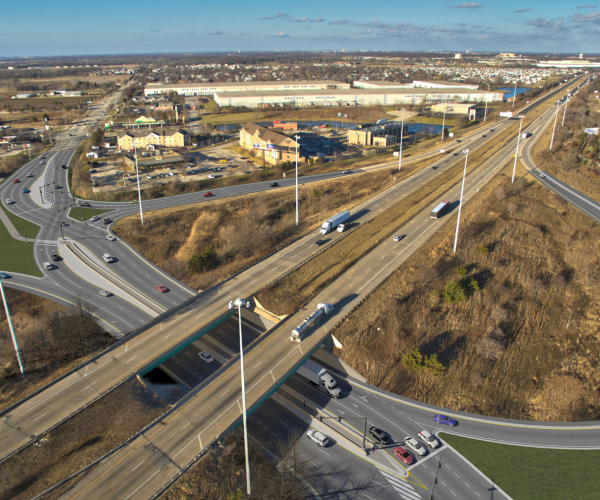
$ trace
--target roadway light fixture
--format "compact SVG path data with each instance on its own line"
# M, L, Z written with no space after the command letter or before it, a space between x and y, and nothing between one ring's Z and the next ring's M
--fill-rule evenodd
M440 468L441 470L441 461L439 457L438 458L438 466L437 466L433 484L432 486L430 495L429 500L433 500L434 499L433 494L435 486L438 482L438 478L437 478L439 470Z
M246 405L245 388L244 366L243 357L242 328L241 314L241 310L243 307L250 308L250 302L240 298L238 298L234 301L229 301L229 309L237 308L239 319L239 330L240 352L241 376L242 400L244 437L245 457L247 488L247 496L251 495L250 473L248 447Z
M458 213L457 222L456 232L453 252L456 253L458 239L459 231L460 217L461 215L462 203L466 174L467 162L468 158L469 148L462 151L465 155L465 162L461 190Z
M8 305L4 292L2 284L2 280L0 278L0 292L2 296L5 311L12 339L15 352L19 366L21 374L24 378L25 373L20 351L19 350L15 334L9 312Z
M488 95L489 93L489 83L487 87L486 101L485 106L484 119L484 123L486 122L487 114L488 101L489 97Z
M522 121L525 116L521 114L518 118L520 119L519 133L517 139L517 144L516 148L514 165L511 183L514 183L517 162L519 151L519 146L521 135Z
M516 95L517 81L519 80L515 80L515 81L514 93L512 106L514 109L514 105L516 100Z
M141 195L140 182L139 172L138 165L138 161L137 148L134 144L136 170L137 182L139 201L140 212L141 222L142 226L144 224L143 217L143 212Z
M552 151L553 142L555 131L558 113L558 112L560 105L560 101L557 101L557 105L555 119L552 135L551 140L550 147L550 151Z
M300 137L301 136L298 135L294 136L296 140L296 184L295 188L296 196L296 226L298 226L299 222L299 203L298 180L298 165L299 145L299 141Z
M567 108L569 100L569 98L571 95L572 94L567 94L565 105L562 122L561 127L565 125L564 124L566 113Z
M442 133L441 138L442 143L444 139L444 133L445 119L446 109L444 109L443 116Z
M404 114L406 110L407 109L403 108L401 109L402 113L401 126L400 137L399 158L399 172L401 169L402 152L403 138L403 132Z
M59 226L61 231L61 235L64 241L64 235L63 231L62 222L60 221L58 221Z

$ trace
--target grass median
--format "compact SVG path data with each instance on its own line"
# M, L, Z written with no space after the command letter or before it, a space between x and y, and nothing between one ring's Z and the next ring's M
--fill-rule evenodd
M101 209L85 208L71 208L69 213L69 217L79 221L83 220L87 220L95 216L99 216L100 215L107 212L114 211L114 209ZM83 219L81 218L83 214Z
M0 222L0 255L2 256L0 267L3 271L19 273L39 277L43 276L36 263L34 257L34 246L33 241L39 229L37 225L20 218L1 208L9 218L21 235L31 239L30 242L25 242L14 239L10 234L8 230L2 222Z
M598 498L598 471L600 467L600 450L570 450L533 448L492 443L441 433L440 437L455 449L510 496L515 500L534 500L563 499L592 500Z

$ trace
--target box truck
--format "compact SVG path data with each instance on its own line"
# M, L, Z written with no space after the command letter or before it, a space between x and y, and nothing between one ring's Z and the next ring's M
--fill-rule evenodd
M324 222L321 228L320 233L324 235L329 233L336 228L339 224L343 223L349 219L350 215L350 211L343 211L338 214Z
M449 206L449 201L443 201L434 208L431 213L431 218L438 219L445 213Z
M303 365L298 368L297 373L298 374L308 380L311 385L318 387L325 392L330 395L330 397L338 399L341 397L342 392L337 384L337 381L321 366L309 360L307 360Z

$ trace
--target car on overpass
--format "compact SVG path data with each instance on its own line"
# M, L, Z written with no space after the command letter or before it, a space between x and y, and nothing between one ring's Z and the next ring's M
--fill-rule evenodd
M166 286L160 284L155 286L155 288L161 293L165 293L169 291L169 290Z
M210 363L214 361L214 360L213 356L209 353L205 351L198 353L199 358L206 362L206 363Z

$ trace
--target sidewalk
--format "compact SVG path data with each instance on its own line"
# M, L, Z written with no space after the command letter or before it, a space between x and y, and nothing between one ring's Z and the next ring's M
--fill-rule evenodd
M12 222L6 214L3 208L0 208L0 221L4 224L8 231L11 236L15 239L19 241L28 242L29 240L25 237L21 236L15 227ZM32 242L35 240L31 240Z

